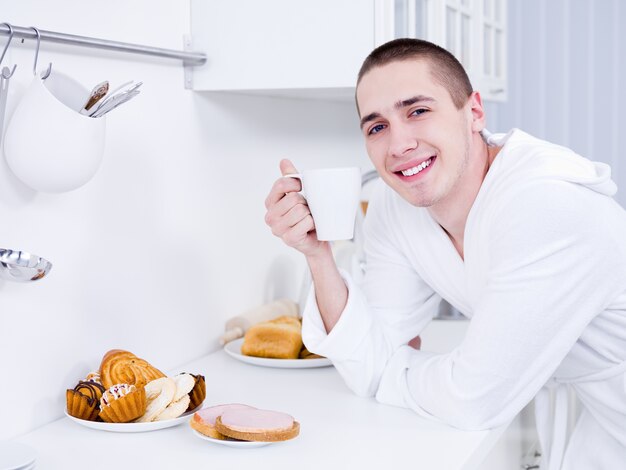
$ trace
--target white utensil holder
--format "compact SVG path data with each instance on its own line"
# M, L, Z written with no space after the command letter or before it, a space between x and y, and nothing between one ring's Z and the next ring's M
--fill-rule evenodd
M74 190L84 185L95 175L101 163L104 151L106 121L105 117L93 118L80 114L79 110L83 107L90 91L77 82L64 74L54 71L45 81L36 76L24 94L8 124L4 140L4 152L9 166L14 174L25 184L36 191L57 193Z

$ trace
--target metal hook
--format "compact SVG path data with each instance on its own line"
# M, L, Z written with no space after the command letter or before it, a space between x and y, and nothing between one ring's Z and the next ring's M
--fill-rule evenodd
M37 63L40 46L41 39L41 35L37 27L29 27L34 30L36 34L37 43L36 45L35 58L33 66L33 75L37 75ZM49 63L49 65L45 75L41 75L41 77L44 81L51 73L52 63Z
M14 32L12 26L8 23L0 23L7 26L9 30L9 39L0 57L0 64L1 64L8 50L10 44L13 38ZM1 76L6 80L10 79L14 73L17 65L15 64L9 74L7 75L4 69L2 69Z

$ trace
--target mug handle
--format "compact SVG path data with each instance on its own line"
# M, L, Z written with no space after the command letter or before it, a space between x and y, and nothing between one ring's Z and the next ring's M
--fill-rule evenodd
M290 178L299 179L301 182L302 190L299 192L306 198L304 191L303 177L302 174L298 173L294 173L296 174L289 174L283 175L283 177Z

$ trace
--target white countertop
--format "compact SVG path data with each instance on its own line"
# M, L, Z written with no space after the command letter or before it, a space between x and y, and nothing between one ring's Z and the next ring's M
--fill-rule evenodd
M371 469L392 468L415 468L445 470L471 470L476 468L496 443L505 427L483 432L465 432L427 421L409 410L382 405L371 398L360 398L351 393L333 367L310 369L276 369L241 363L220 351L182 366L177 372L201 373L206 376L207 394L204 406L228 403L244 403L256 407L281 411L291 414L301 423L301 434L293 440L252 449L229 448L196 438L187 423L172 428L142 433L116 433L88 429L64 417L14 440L34 447L38 451L37 468L48 470L77 468L86 466L91 469L112 468L112 464L120 463L153 469L196 468L240 469L253 463L255 470L345 468Z

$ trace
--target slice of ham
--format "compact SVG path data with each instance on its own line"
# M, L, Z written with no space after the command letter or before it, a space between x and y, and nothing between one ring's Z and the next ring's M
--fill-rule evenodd
M202 421L213 426L215 425L215 421L217 417L223 415L223 413L229 410L255 410L256 408L243 404L225 404L221 405L217 405L212 407L205 408L195 413L197 415L201 418Z
M279 431L292 429L294 425L294 418L286 413L267 410L263 410L247 407L249 408L230 408L222 412L220 420L223 425L235 431L249 433L269 431Z

